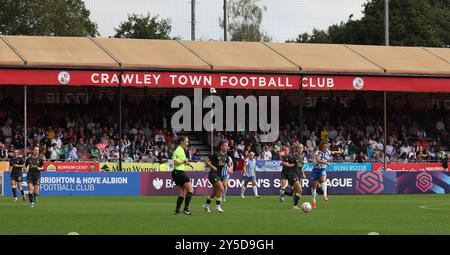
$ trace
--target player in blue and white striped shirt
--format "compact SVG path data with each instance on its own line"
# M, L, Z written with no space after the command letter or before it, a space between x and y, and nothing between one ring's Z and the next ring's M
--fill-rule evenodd
M324 201L328 201L327 190L327 181L326 168L332 163L328 162L331 155L338 154L341 152L337 151L331 151L328 149L329 145L326 141L322 141L320 144L318 149L315 154L315 162L311 173L310 180L310 184L312 196L312 208L316 208L317 187L320 185L323 191L323 197Z
M254 154L255 153L251 152L249 154L249 158L245 161L244 174L244 183L241 190L241 197L244 198L245 191L249 182L253 183L252 184L253 189L255 197L260 198L258 194L256 179L256 159L254 158Z
M221 174L222 178L222 182L224 186L224 190L222 196L222 202L226 202L226 194L228 189L228 185L230 177L230 174L233 173L234 164L233 163L232 158L228 156L228 162L230 163L225 164L223 168L222 169Z

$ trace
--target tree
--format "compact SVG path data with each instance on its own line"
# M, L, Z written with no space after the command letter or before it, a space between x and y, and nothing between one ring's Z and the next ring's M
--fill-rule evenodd
M90 13L86 8L85 3L81 0L0 0L0 34L11 35L38 35L73 36L94 36L99 35L96 24L89 19Z
M173 39L169 36L172 28L170 19L164 19L158 20L158 16L151 16L149 12L145 15L132 14L128 16L128 20L120 24L118 28L115 29L116 33L114 37L119 38L129 38L152 39Z
M228 19L228 32L231 36L231 41L270 41L271 39L268 35L261 30L261 25L264 11L266 11L266 7L260 4L260 0L230 0L227 5ZM222 29L224 28L224 21L219 18L219 24Z
M407 46L450 47L450 7L447 0L410 0L406 1L398 0L390 0L390 11L389 15L390 23L390 45ZM347 21L332 25L326 31L322 30L315 30L310 36L308 33L299 35L295 42L312 42L358 44L383 45L385 40L384 15L384 0L373 0L364 4L363 17L358 20L352 20L352 14Z

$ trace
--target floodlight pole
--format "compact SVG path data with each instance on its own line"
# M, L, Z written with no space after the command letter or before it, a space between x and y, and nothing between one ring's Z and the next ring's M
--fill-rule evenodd
M196 0L191 0L191 40L194 41L195 41L195 25L196 21L195 14L195 10Z
M224 41L227 41L227 0L224 0L223 3L223 7L224 23Z
M122 171L122 76L123 72L121 71L119 79L119 165L119 171Z
M214 97L215 91L213 87L210 91L211 97L211 155L213 154L214 148L214 130L213 132L214 127L213 123L214 111L213 113L214 107L213 109L214 101Z
M385 0L385 45L388 46L389 46L389 0Z
M27 155L27 85L24 85L24 158L26 161Z
M387 168L387 155L386 151L387 141L387 93L388 92L384 91L384 139L384 169L386 172ZM389 46L389 0L385 0L385 46Z

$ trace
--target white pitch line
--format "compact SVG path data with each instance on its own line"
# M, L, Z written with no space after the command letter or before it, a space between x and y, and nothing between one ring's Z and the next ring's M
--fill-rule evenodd
M442 208L430 208L431 205L422 205L418 207L422 209L437 210L441 210L450 211L450 209Z

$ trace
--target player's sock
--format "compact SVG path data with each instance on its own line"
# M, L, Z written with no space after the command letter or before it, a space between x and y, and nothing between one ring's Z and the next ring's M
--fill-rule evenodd
M36 204L38 201L38 197L39 195L34 193L33 196L34 194L34 198L33 199Z
M253 186L253 189L255 196L258 196L258 191L257 186Z
M211 204L212 200L209 196L208 196L206 200L206 204L209 205Z
M242 186L241 191L241 196L244 196L246 188L246 186Z
M294 196L294 206L297 206L299 202L300 198L300 195L299 197L296 193Z
M218 199L216 196L216 206L220 206L221 204L222 199L219 197Z
M280 196L283 198L285 194L285 190L283 187L280 191Z
M191 201L193 194L191 192L187 192L185 201L185 205L184 210L189 210L189 205Z
M179 212L182 202L183 204L184 197L180 196L178 196L176 206L176 211Z
M226 195L228 188L228 186L225 186L224 189L224 191L222 195L222 199L223 201L226 197Z
M12 193L14 198L18 197L17 196L17 192L16 187L12 187Z
M285 190L284 195L290 196L293 196L294 190L292 189L288 190L290 191L286 191Z
M323 182L322 185L323 195L326 196L327 196L327 182Z
M33 198L33 194L31 193L28 194L28 195L30 203L33 203L34 202Z
M20 189L20 192L22 196L26 195L24 194L24 190L22 189Z
M312 188L311 190L312 196L312 200L315 201L317 196L317 193L315 188Z

